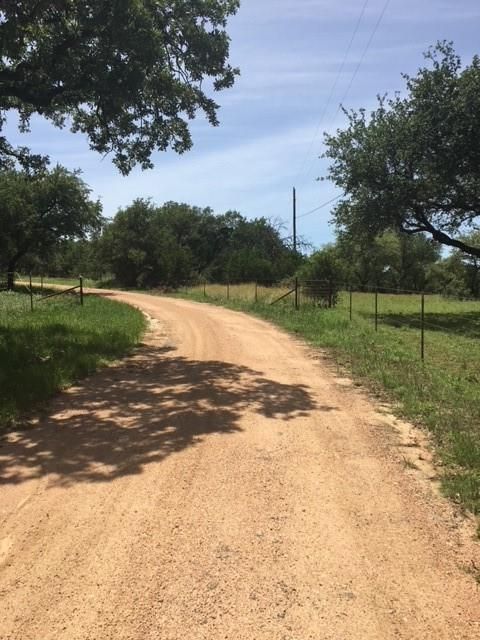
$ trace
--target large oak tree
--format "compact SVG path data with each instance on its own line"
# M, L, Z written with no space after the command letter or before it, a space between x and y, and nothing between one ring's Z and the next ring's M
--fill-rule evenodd
M338 227L356 236L367 234L373 237L391 228L410 234L426 233L436 241L480 258L480 246L466 241L466 234L480 226L480 58L476 55L469 66L463 67L451 44L440 43L425 55L429 63L414 77L405 76L407 84L406 95L380 100L378 108L368 116L364 110L347 112L348 128L326 136L327 154L332 161L328 176L346 195L333 212Z
M171 148L180 153L190 149L192 142L188 122L201 110L212 125L216 125L218 106L209 94L232 85L237 71L228 64L229 38L225 30L227 18L238 10L238 0L3 0L0 4L0 131L9 112L16 112L20 118L20 129L27 130L31 114L40 114L59 127L68 126L74 131L87 134L92 149L102 154L112 153L116 166L126 175L136 163L145 168L152 167L150 158L153 151ZM5 136L0 136L0 167L20 162L25 166L40 166L43 159L30 153L27 148L13 148Z

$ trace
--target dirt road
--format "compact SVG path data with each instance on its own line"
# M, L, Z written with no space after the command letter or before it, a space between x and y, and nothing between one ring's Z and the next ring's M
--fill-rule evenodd
M364 394L292 338L261 321L242 314L194 303L124 293L114 295L140 307L153 318L151 333L140 350L128 360L103 371L54 400L46 416L34 427L9 435L0 447L0 639L5 640L270 640L480 639L480 591L467 569L480 564L470 525L433 491L424 474L402 461L406 455L418 456L418 433L404 425L398 433L389 417L376 411Z

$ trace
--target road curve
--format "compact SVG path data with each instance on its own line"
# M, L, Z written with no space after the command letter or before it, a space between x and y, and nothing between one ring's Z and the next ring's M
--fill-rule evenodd
M477 545L472 539L470 526L432 488L423 474L404 463L405 452L415 452L419 434L407 425L400 429L357 388L335 374L335 369L292 338L261 320L220 308L183 301L131 293L111 293L113 297L138 306L152 318L151 330L140 350L126 360L104 370L54 399L46 415L30 428L9 434L0 447L0 639L12 640L448 640L480 638L480 591L468 570L480 565Z

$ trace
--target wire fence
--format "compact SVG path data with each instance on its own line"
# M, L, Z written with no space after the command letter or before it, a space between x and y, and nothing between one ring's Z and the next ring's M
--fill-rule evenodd
M281 279L265 279L247 283L227 281L219 283L206 282L196 283L185 283L181 288L212 301L235 301L283 307L292 307L296 310L313 309L320 313L334 311L353 324L360 321L369 324L375 332L386 329L414 331L418 336L418 356L425 361L428 349L428 334L434 332L452 335L459 339L478 340L480 336L480 299L473 299L446 297L439 293L388 287L354 287L325 280L308 280L297 278ZM83 277L61 279L42 276L35 277L15 274L15 290L23 295L15 297L8 291L9 275L0 273L0 313L9 313L31 311L52 299L57 299L61 296L83 304ZM57 291L54 286L62 287Z
M471 299L446 297L438 293L383 287L354 287L322 280L304 280L296 278L277 281L271 280L260 280L250 283L209 283L205 282L198 285L185 285L184 289L189 292L195 291L206 299L247 302L268 305L289 305L298 310L309 308L317 309L319 313L334 310L344 314L352 324L360 320L368 322L377 334L383 328L408 330L418 332L418 354L422 362L426 357L428 332L440 332L471 340L480 338L480 299Z
M84 289L82 275L76 279L76 284L69 286L47 283L42 276L36 282L29 273L27 276L16 273L8 272L6 273L0 273L0 313L9 314L23 312L28 310L33 312L36 307L43 304L47 300L62 298L62 299L74 297L82 307L84 303Z

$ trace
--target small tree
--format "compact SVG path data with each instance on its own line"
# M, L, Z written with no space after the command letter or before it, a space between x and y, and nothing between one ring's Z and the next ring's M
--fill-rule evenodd
M337 301L339 288L344 282L346 271L345 264L342 259L338 248L334 245L327 245L310 256L299 270L297 275L303 282L303 287L306 295L316 303L330 307L335 305Z
M0 173L0 264L8 273L8 289L14 288L14 275L19 261L28 254L44 255L63 239L85 238L91 232L98 229L102 223L100 203L90 200L90 190L80 178L78 172L71 172L60 166L50 171L44 171L34 176L25 172L12 170Z

